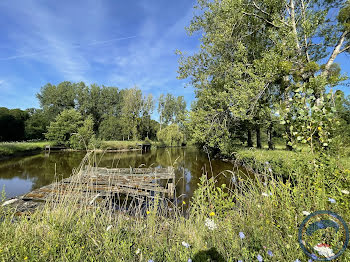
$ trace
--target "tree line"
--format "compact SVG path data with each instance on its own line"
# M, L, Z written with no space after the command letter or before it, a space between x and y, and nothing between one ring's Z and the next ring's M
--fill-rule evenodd
M0 141L11 141L37 139L49 139L68 146L77 147L82 147L81 141L88 141L92 139L113 140L142 140L147 139L156 140L158 131L172 124L185 126L179 123L185 119L186 111L186 103L183 97L176 97L171 94L161 95L157 106L157 110L160 116L160 122L150 118L156 108L156 102L152 95L145 96L138 87L126 89L121 89L93 84L89 86L82 82L76 83L65 81L56 85L46 84L37 95L40 105L40 109L31 108L26 110L0 108L0 126L6 128L1 128ZM162 141L167 136L161 135Z

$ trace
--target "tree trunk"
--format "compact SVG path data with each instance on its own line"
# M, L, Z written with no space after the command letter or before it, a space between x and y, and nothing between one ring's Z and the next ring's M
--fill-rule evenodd
M268 148L269 150L273 150L274 148L272 140L273 122L272 124L272 121L269 125L268 130L267 128L268 144Z
M247 142L247 146L249 147L253 147L252 134L250 127L248 127L247 134L248 135Z
M286 143L286 150L291 151L293 150L293 148L290 144L289 146L289 142L291 142L291 136L290 129L289 125L286 124L285 126L286 136L287 134Z
M261 139L261 130L259 125L256 125L256 147L260 149L262 148Z

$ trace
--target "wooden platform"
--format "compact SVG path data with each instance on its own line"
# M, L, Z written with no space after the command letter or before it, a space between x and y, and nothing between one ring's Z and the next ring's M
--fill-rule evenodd
M76 203L88 203L90 206L107 197L115 198L126 197L134 197L153 198L157 194L162 198L166 198L170 199L174 198L175 184L175 176L173 167L165 168L103 168L87 166L81 171L70 177L35 190L20 197L15 201L8 201L10 206L15 206L19 212L26 213L29 209L36 208L44 203L48 201L55 202L60 202L68 200L72 200Z

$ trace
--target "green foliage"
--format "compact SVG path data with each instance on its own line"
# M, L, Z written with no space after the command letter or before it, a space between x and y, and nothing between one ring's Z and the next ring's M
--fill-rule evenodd
M158 140L167 145L174 146L172 145L177 145L177 146L181 145L184 141L184 136L182 132L180 130L178 125L176 124L172 124L163 129L159 131L158 130L157 136Z
M39 109L32 108L25 110L29 113L29 117L25 122L25 135L26 139L44 139L45 135L43 134L47 132L47 127L49 124L49 120L47 116L44 112L43 110Z
M102 121L100 126L99 129L99 137L103 139L104 140L121 140L122 138L122 127L123 125L120 119L114 116L108 116Z
M48 131L45 135L46 138L58 144L63 145L70 146L70 139L72 135L78 132L78 129L83 123L81 114L73 109L66 109L61 112L56 118L54 122L51 122L49 128L48 126Z
M25 111L23 111L19 109L8 109L4 107L0 107L0 141L16 141L25 139L25 121L29 118L29 114Z
M278 114L285 129L285 137L290 148L311 137L314 148L327 149L333 136L334 117L332 93L326 93L326 87L332 87L345 79L340 73L340 68L334 64L334 59L342 52L348 50L347 40L349 33L343 25L346 20L348 1L312 1L306 5L301 1L291 0L287 6L284 1L264 1L257 3L246 0L240 1L225 0L221 1L199 0L196 8L199 14L194 16L188 29L188 33L202 32L200 51L191 56L186 56L180 52L179 79L189 78L191 85L195 87L197 100L191 118L195 140L221 151L228 151L219 142L230 140L237 127L234 122L250 121L250 125L244 125L248 129L254 127L259 135L259 126L270 125L275 122ZM328 18L329 11L336 6L340 8L338 25ZM318 122L323 127L323 132L314 132ZM338 48L331 49L325 48L332 45ZM322 64L326 57L328 57L327 64ZM308 128L306 123L311 123Z
M91 139L94 138L94 141L97 146L98 142L95 140L93 128L94 124L93 119L91 116L87 116L89 117L87 118L83 121L82 126L78 127L77 132L72 135L69 139L69 143L71 148L78 149L87 149L89 146Z
M18 142L4 143L0 143L0 156L10 156L15 155L18 153L29 152L38 150L42 150L47 145L52 145L53 143L49 141L44 141L42 142Z

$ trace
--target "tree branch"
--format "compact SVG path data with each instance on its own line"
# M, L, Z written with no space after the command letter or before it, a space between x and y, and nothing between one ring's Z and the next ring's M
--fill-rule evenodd
M252 16L253 16L258 18L273 26L277 28L279 28L281 27L274 24L274 23L268 20L261 16L254 13L241 12L245 15Z
M344 31L340 37L335 47L334 48L332 53L325 66L325 68L323 72L322 71L322 76L328 76L330 68L334 62L335 58L343 51L347 50L349 47L349 46L341 50L341 48L344 43L346 37L349 32L350 34L350 31Z
M342 53L349 49L350 49L350 45L341 50L340 51L339 53Z
M297 28L296 26L295 13L295 9L294 0L290 0L290 15L292 23L292 28L294 36L295 42L299 56L301 54L301 50L298 38Z

